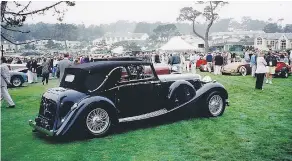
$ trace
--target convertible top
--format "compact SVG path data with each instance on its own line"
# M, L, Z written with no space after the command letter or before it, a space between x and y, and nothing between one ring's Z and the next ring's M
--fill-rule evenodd
M129 65L151 65L151 63L150 62L140 61L97 61L99 62L83 63L85 64L75 65L68 68L69 70L72 69L79 69L84 70L90 72L100 71L102 70L104 71L111 70L116 67L120 66Z

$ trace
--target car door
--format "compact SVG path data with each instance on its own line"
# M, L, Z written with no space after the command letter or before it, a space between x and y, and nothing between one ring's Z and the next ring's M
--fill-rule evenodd
M120 110L121 117L127 117L136 116L149 113L158 110L161 104L159 97L157 88L159 88L159 84L157 80L153 79L152 77L140 78L135 78L131 76L131 75L133 71L128 70L129 76L129 78L131 79L120 82L119 87L116 94L118 99L117 100L117 105Z

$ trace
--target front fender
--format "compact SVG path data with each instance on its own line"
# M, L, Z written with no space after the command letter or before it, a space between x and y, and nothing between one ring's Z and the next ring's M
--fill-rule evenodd
M169 88L169 91L167 97L169 100L173 95L175 90L179 88L180 86L185 85L186 85L190 87L194 90L195 90L194 86L189 82L184 80L177 80L179 81L175 81L174 84L173 82Z
M168 111L170 112L185 106L192 105L192 107L200 107L201 104L200 103L201 100L205 100L207 95L214 91L217 91L223 94L222 95L226 100L228 105L228 94L226 90L222 84L215 82L209 82L211 83L207 83L197 90L196 93L195 97L188 101Z
M96 103L97 104L101 103L105 104L108 109L113 113L111 114L115 114L114 118L115 117L117 117L116 115L118 111L116 107L112 101L104 97L98 96L92 96L94 97L89 97L80 101L74 109L72 109L68 116L64 120L62 124L56 133L56 136L61 136L65 135L68 131L69 129L73 128L72 126L78 121L80 116L82 116L83 112L91 105Z
M228 99L228 93L223 85L219 83L215 82L209 82L211 83L207 83L201 87L201 88L197 90L196 95L196 99L203 97L205 94L209 94L210 92L217 91L221 93L222 93L222 95L226 98L224 99Z

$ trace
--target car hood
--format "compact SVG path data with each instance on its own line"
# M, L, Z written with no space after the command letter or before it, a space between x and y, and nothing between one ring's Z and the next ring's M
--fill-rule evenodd
M193 79L201 80L201 76L197 74L185 73L187 74L173 74L163 75L159 75L158 78L162 81L169 81L184 80L188 80L192 79L195 80Z
M19 75L26 76L26 73L15 71L9 71L9 72L11 76L14 75Z
M62 88L63 87L59 87L55 88L52 88L47 90L43 95L43 97L47 97L45 98L50 99L58 103L62 103L68 101L74 102L75 103L79 102L82 98L86 97L86 94L81 92L79 92L75 90Z

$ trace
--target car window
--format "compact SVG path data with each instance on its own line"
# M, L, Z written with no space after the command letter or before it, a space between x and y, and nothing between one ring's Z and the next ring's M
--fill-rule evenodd
M129 75L127 81L132 81L139 80L150 79L154 78L154 74L150 65L129 65L131 66L127 66L128 72L129 70Z
M91 74L87 76L84 83L85 83L85 86L87 90L94 90L100 86L104 80L105 79L105 75L100 73L93 73L95 74Z

